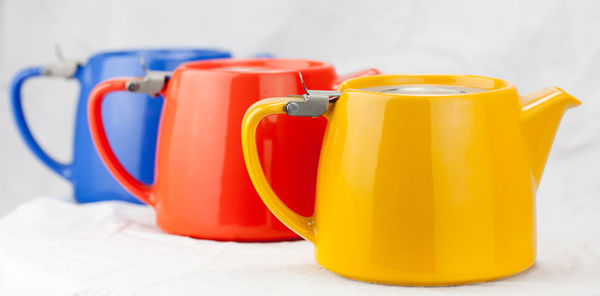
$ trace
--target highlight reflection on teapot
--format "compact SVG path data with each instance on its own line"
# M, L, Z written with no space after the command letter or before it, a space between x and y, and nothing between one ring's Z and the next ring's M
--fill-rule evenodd
M530 267L535 261L535 195L554 136L564 111L581 102L555 86L526 96L519 96L514 85L500 79L463 75L379 75L348 80L336 91L306 91L305 95L260 100L249 108L242 123L242 141L246 165L254 186L267 207L285 224L301 236L315 244L317 261L324 267L346 277L371 282L408 285L449 285L491 280L515 274ZM270 115L286 113L291 116L325 117L328 121L321 151L318 173L314 216L302 216L289 209L269 186L259 162L255 132L260 120Z

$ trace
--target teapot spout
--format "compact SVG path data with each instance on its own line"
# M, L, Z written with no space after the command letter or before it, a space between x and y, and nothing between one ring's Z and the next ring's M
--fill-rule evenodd
M558 87L549 87L537 92L521 97L521 113L520 118L522 130L531 151L531 168L532 174L537 186L539 184L554 137L564 112L571 107L581 104L581 102Z

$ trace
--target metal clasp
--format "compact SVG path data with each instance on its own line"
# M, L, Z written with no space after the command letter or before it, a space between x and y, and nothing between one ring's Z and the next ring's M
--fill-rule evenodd
M62 77L66 78L70 78L74 77L78 69L82 64L78 61L65 59L58 45L55 45L55 52L59 62L51 65L46 66L42 68L42 74L46 76Z
M301 98L304 100L292 101L286 103L284 110L288 115L293 116L318 117L326 112L330 101L337 99L341 96L341 93L337 91L311 90L307 89L303 80L301 73L298 74L305 92L305 95L291 95L286 97L297 98Z
M164 87L170 76L171 76L172 72L168 71L152 71L147 69L143 56L141 56L140 61L145 73L145 77L129 80L126 84L127 91L139 93L144 93L149 95L153 97L156 97Z

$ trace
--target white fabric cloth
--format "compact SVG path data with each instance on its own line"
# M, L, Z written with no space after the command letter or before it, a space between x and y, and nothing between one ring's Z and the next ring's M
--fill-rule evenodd
M0 219L0 295L328 295L482 295L600 295L600 205L575 208L564 207L550 221L565 219L575 232L558 227L541 227L538 260L530 270L505 280L464 286L431 288L386 286L353 281L338 276L318 266L313 257L313 247L306 241L271 243L241 243L200 240L165 234L155 226L153 210L148 207L117 202L111 202L79 205L51 198L39 198L22 205L8 215Z

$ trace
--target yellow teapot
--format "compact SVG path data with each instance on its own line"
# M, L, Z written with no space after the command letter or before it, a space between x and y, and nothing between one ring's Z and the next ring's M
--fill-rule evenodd
M378 75L344 81L337 92L307 90L307 95L267 99L257 102L247 110L242 127L242 145L248 172L259 195L267 206L284 224L315 245L317 262L323 267L348 278L377 283L408 285L451 285L485 281L505 277L525 270L534 263L536 246L535 195L554 136L564 111L581 103L558 87L552 87L520 98L514 85L499 79L465 75ZM286 113L293 116L324 116L328 121L319 162L314 216L301 216L289 209L275 194L263 172L257 153L255 132L260 120L270 115Z

